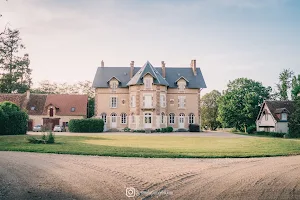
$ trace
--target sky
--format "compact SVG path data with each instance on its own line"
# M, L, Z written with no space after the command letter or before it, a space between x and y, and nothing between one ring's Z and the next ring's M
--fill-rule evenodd
M106 67L130 66L130 61L135 61L135 66L141 66L148 60L154 66L161 66L161 61L165 61L167 67L189 67L192 59L197 59L197 66L201 69L208 88L202 91L206 93L214 89L221 91L225 89L229 81L236 78L245 77L261 82L266 86L274 87L278 80L279 73L284 69L289 68L299 75L300 71L300 1L296 0L154 0L12 0L0 0L0 12L3 16L0 20L0 29L4 29L6 24L11 28L19 29L31 61L32 75L35 85L42 80L49 80L62 83L67 82L72 83L85 80L93 80L97 68L103 59Z

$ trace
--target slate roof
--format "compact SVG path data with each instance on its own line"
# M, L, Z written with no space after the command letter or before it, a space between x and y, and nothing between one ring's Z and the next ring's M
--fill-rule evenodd
M155 69L154 68L148 60L143 67L137 72L127 84L128 86L133 85L139 84L143 84L143 80L142 80L145 75L150 74L154 79L153 84L160 85L168 86L169 85L167 81L163 78L159 72Z
M280 119L277 114L283 111L285 109L287 110L289 114L291 114L293 113L295 109L294 106L294 102L292 101L265 101L265 103L269 109L274 118L278 121L280 121Z
M183 77L190 82L187 83L187 88L194 88L198 89L202 88L206 88L206 84L201 71L200 68L196 68L197 74L195 77L191 67L186 67L182 68L176 67L166 67L166 78L164 79L167 83L169 88L177 88L177 84L175 82L181 77ZM112 77L116 77L120 82L119 87L123 88L128 87L127 84L130 83L130 67L98 67L93 83L93 88L105 88L109 87L108 80ZM153 68L155 70L159 73L160 76L158 78L160 82L164 84L160 77L161 77L162 71L161 67L154 67L150 64ZM134 74L133 79L137 72L143 68L135 66L133 74ZM135 82L140 83L136 77ZM148 72L146 68L145 73ZM144 66L148 64L146 63Z

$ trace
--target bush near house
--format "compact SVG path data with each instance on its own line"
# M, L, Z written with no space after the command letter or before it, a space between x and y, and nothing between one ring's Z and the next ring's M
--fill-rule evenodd
M21 110L17 105L11 102L6 101L1 103L0 104L0 135L9 135L26 134L27 130L28 122L28 116L26 112Z
M269 132L259 131L261 132L256 132L256 135L263 135L272 137L276 137L283 138L286 133L274 132Z
M247 131L248 134L254 134L256 131L256 126L254 125L252 125L248 127L246 131Z
M200 130L200 128L198 124L189 124L189 132L199 132Z
M289 122L288 124L289 128L289 132L287 136L290 138L300 138L300 96L298 97L296 97L295 102L295 106L294 104L295 110L289 117Z
M91 132L95 133L99 132L103 132L104 127L104 123L102 119L98 119L90 118L88 119L72 119L68 124L70 133L71 132Z

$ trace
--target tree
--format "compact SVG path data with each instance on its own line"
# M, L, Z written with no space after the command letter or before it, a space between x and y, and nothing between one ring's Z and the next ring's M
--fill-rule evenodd
M202 122L204 126L208 126L211 130L216 130L221 125L219 121L217 121L218 111L218 104L217 102L220 97L221 97L221 93L219 92L220 91L214 90L209 93L204 95L201 100L201 116Z
M5 93L23 93L30 88L31 84L31 74L32 70L29 67L30 62L28 53L21 56L19 55L21 50L25 49L25 47L22 43L22 39L20 37L20 32L17 30L13 30L8 27L0 37L0 73L1 71L0 78L0 92Z
M292 89L291 94L292 92L292 98L293 100L296 99L297 96L300 92L300 75L299 73L298 77L294 76L292 82Z
M291 87L292 78L294 73L294 72L289 69L285 69L280 73L279 78L279 83L277 84L278 94L280 100L288 100L288 92Z
M296 138L300 137L300 97L296 97L294 103L295 103L294 108L295 109L289 117L288 121L289 121L288 125L289 129L288 137L295 138Z
M28 122L28 117L27 113L21 110L18 106L13 103L9 102L5 101L7 102L1 102L0 105L0 135L9 135L22 134L26 134L27 130Z
M218 101L218 119L224 127L234 127L239 130L243 130L246 132L247 127L253 125L260 110L260 107L265 99L269 99L271 90L271 87L265 87L259 82L250 79L244 78L238 78L227 85L228 89L223 92L223 96L220 97Z

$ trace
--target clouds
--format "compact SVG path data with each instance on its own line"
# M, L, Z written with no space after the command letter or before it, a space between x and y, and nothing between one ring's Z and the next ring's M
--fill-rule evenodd
M295 5L290 6L292 1L284 0L206 0L198 1L194 0L184 1L114 0L106 1L88 0L90 1L78 0L67 1L55 0L18 0L6 2L0 0L0 7L4 17L0 19L0 27L9 22L11 26L21 30L21 35L29 53L35 82L45 79L63 82L74 82L78 80L92 80L96 69L102 59L107 66L129 66L129 61L134 60L137 65L143 65L146 60L150 60L153 64L159 66L161 60L165 60L168 66L184 66L188 67L191 59L197 59L197 63L201 68L210 89L223 89L229 80L241 76L250 76L269 85L273 84L277 77L276 73L282 69L288 67L296 70L299 66L300 40L298 36L300 34L299 13L295 9ZM264 73L272 73L267 76L263 76Z

